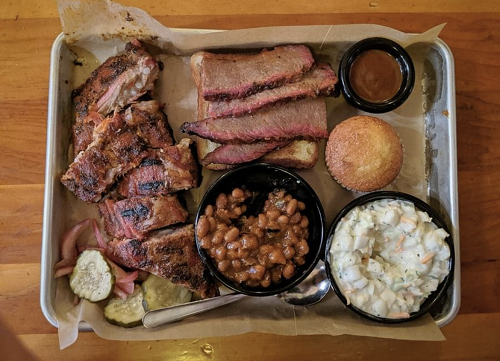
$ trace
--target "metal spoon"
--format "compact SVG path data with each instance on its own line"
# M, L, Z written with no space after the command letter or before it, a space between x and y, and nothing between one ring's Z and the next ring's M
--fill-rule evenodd
M243 294L235 293L208 299L192 302L171 307L147 312L143 317L143 325L147 328L153 328L165 324L171 323L208 310L220 307L227 304L232 303L244 297L250 297ZM324 263L320 260L318 264L308 277L297 286L288 291L282 293L276 296L282 300L293 305L305 306L314 304L320 301L328 292L330 288L330 282L327 277Z
M321 301L327 294L330 289L330 282L327 276L324 263L320 260L317 265L304 281L303 281L298 285L287 291L277 295L282 300L290 304L300 306L306 306L315 304Z

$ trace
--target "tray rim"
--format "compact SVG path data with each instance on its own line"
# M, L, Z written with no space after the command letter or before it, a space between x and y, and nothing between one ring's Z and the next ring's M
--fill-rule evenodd
M447 69L449 76L445 78L447 84L448 92L449 116L448 120L450 129L450 134L454 134L451 140L452 142L449 147L450 153L448 158L450 166L449 170L450 178L450 207L449 216L451 221L451 231L453 235L455 250L455 256L454 279L452 284L453 290L453 296L452 305L447 315L436 320L436 324L441 328L450 323L457 315L459 311L461 302L461 278L460 267L461 263L460 256L459 210L458 191L458 176L457 153L456 118L456 100L455 77L455 69L453 53L448 45L442 39L437 38L435 44L441 48L443 54L446 58Z
M54 41L51 51L49 77L47 127L46 161L45 178L41 252L40 299L40 304L43 314L49 323L58 329L58 323L48 288L53 279L52 270L50 266L52 263L50 238L52 227L52 202L53 185L51 178L53 171L52 167L54 154L54 140L56 113L59 95L57 89L59 82L59 62L61 47L65 42L64 35L61 31ZM457 161L456 116L454 59L450 48L442 39L438 38L433 44L439 48L447 60L442 62L446 65L449 76L445 78L446 82L449 111L448 120L451 134L455 134L451 139L449 159L450 187L450 207L449 214L455 247L455 260L454 279L452 285L453 298L449 312L442 317L437 317L434 322L441 328L448 324L455 318L459 311L461 301L459 223ZM203 33L225 31L221 30L182 28L171 28L171 30L182 33ZM79 331L92 331L91 327L85 322L80 322Z

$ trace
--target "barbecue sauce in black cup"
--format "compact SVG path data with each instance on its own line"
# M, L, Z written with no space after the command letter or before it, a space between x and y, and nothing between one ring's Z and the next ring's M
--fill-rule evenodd
M344 55L340 64L339 77L343 94L347 101L357 108L370 113L384 113L395 109L405 102L412 92L415 80L415 73L413 63L408 53L398 44L388 39L382 38L368 38L353 45Z

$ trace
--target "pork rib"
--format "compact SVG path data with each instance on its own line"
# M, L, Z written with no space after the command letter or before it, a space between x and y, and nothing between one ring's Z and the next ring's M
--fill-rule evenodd
M311 68L314 62L311 52L307 46L301 45L276 46L273 50L265 50L257 54L216 54L205 52L193 55L202 58L200 87L205 100L209 101L224 100L242 98L263 90L273 88L298 79Z
M131 170L118 185L118 192L125 197L162 195L192 188L197 186L198 182L198 167L190 149L191 140L185 137L176 145L153 151L148 157L144 159L138 167Z
M99 212L104 221L104 228L108 234L117 238L132 238L143 239L150 231L178 223L185 222L188 216L188 212L179 202L177 196L173 195L153 197L135 197L117 201L110 199L105 200L98 205Z
M81 132L77 131L81 127L80 123L88 123L91 129L109 114L117 107L121 108L137 99L148 91L153 90L155 80L158 76L159 70L158 63L146 50L139 41L134 40L126 45L124 54L119 55L109 58L91 74L85 83L73 91L73 102L76 114L76 122L73 128L74 151L75 155L84 150L90 143L89 138L79 139Z
M127 267L146 271L167 279L176 284L182 285L195 292L200 293L203 298L218 296L219 292L215 282L199 256L195 246L193 224L171 230L158 231L143 241L135 239L115 239L107 244L106 254L116 262Z
M61 182L80 199L86 202L97 202L101 197L102 193L108 189L118 176L122 175L139 164L148 153L144 141L136 135L133 129L129 128L118 112L114 117L106 119L100 123L94 132L94 139L84 152L80 152L61 179Z
M277 141L297 139L319 139L328 137L325 99L321 98L299 100L283 106L276 106L264 109L252 114L246 115L236 118L226 118L210 119L182 124L180 128L182 132L186 132L213 141L224 144L253 143L260 140L270 140Z
M209 102L207 107L208 117L215 118L237 116L247 113L251 113L263 107L278 103L283 103L307 97L328 96L332 95L338 80L334 72L329 64L323 63L316 66L296 82L284 84L283 86L271 89L265 90L242 99L237 99L226 101Z
M145 141L150 148L166 148L174 144L173 138L172 138L166 116L161 110L161 104L157 100L145 101L133 104L122 113L128 126L134 128L137 135Z
M167 128L166 117L159 109L159 103L155 101L134 104L124 111L116 112L113 116L102 121L95 129L93 133L93 140L86 150L78 154L66 173L61 179L62 183L79 198L86 202L96 202L100 200L101 196L115 181L118 177L123 175L140 164L143 158L148 155L148 147L166 147L173 142Z

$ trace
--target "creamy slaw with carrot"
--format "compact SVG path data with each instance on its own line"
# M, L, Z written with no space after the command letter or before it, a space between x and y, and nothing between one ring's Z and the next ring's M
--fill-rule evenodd
M391 199L384 199L371 202L354 208L338 223L331 243L330 258L332 273L348 303L363 311L382 318L408 318L412 312L418 311L425 300L438 286L449 273L450 248L444 240L450 235L443 229L437 227L427 213L419 210L411 202Z

